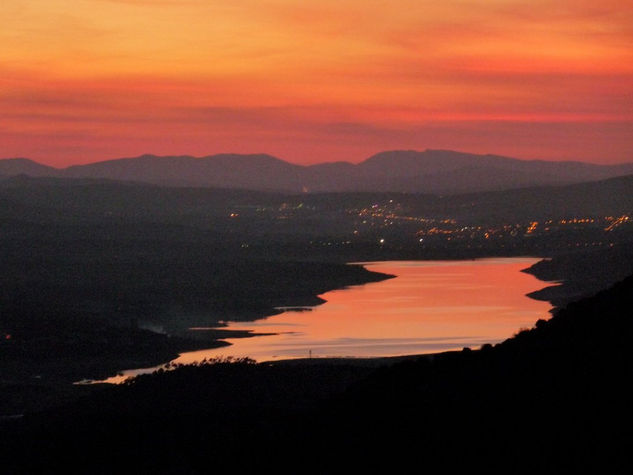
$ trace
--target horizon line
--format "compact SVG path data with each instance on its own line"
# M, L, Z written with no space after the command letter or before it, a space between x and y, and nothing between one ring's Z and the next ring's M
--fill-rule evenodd
M633 163L633 160L604 163L574 159L569 160L559 159L529 158L523 158L493 153L477 153L451 149L437 148L426 148L422 150L416 149L390 149L377 152L356 162L344 160L335 160L304 164L282 158L267 152L242 153L232 152L219 152L205 155L175 154L162 155L148 152L133 156L125 156L101 159L89 162L80 162L61 167L47 164L29 157L1 157L0 161L19 160L27 160L36 164L58 170L63 170L77 166L86 166L100 163L124 160L133 160L145 157L164 158L189 158L197 160L215 158L221 156L230 156L249 157L264 156L296 166L307 168L321 165L343 163L355 166L361 164L374 157L382 154L407 152L414 153L441 152L447 152L464 155L471 155L481 157L495 157L513 160L529 162L570 163L579 163L600 166L615 166Z

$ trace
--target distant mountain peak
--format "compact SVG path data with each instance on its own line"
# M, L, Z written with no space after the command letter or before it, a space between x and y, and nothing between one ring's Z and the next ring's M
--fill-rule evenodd
M578 162L555 162L539 160L522 160L490 154L485 155L441 149L420 150L389 150L378 153L357 164L346 162L329 162L306 166L294 164L265 153L240 154L224 153L198 157L188 155L162 156L147 153L136 157L115 159L83 165L77 165L61 170L45 166L24 158L0 160L0 176L20 175L102 179L149 183L158 185L233 188L265 191L298 192L308 189L312 192L393 192L451 194L484 191L494 191L545 185L562 185L600 180L612 177L633 174L633 163L608 166Z
M61 172L58 169L40 164L28 158L9 158L7 159L0 159L0 175L11 176L19 175L40 176L56 176Z

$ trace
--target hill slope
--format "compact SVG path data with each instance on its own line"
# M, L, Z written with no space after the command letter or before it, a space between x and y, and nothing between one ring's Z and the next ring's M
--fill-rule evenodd
M291 192L313 191L320 192L405 192L447 194L508 189L532 186L559 185L598 180L633 173L633 163L614 165L600 165L577 162L528 161L492 155L479 155L443 150L393 151L379 153L356 165L345 162L328 163L309 166L294 165L266 154L249 155L223 154L197 158L189 156L162 157L151 155L105 161L58 170L19 159L0 161L0 175L29 174L33 176L61 176L77 178L100 178L151 183L174 186L196 186Z
M0 176L6 176L27 175L35 177L52 176L57 176L61 173L58 169L40 164L32 160L24 158L12 158L10 159L0 159Z
M128 470L158 473L236 473L273 469L278 473L324 473L333 466L359 470L378 467L398 472L417 463L435 473L456 473L465 469L509 473L564 473L581 470L619 472L631 462L630 445L633 441L630 379L633 375L633 358L628 344L633 333L633 275L607 290L569 306L549 321L538 321L535 328L495 346L424 357L369 371L365 364L331 364L326 361L291 364L224 363L181 368L171 372L144 376L132 384L102 392L67 408L26 419L17 432L7 432L8 469L55 469L94 465L106 472L121 463L111 453L128 460ZM19 458L20 447L34 456Z

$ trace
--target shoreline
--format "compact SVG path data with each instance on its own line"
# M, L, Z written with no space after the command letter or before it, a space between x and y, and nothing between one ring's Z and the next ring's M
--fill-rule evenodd
M114 346L105 347L101 353L79 337L69 343L63 342L48 349L40 348L37 340L32 341L12 339L0 342L5 357L0 365L0 390L4 396L0 402L0 417L36 412L73 399L103 386L103 384L72 384L84 380L101 381L131 369L161 367L186 352L225 347L232 345L216 336L226 337L228 332L219 325L217 329L207 332L204 338L190 336L171 336L144 329L112 327L108 330L113 337ZM307 306L324 303L318 296L331 290L385 280L396 276L368 271L361 266L357 266L359 270L337 275L335 279L323 279L311 295L295 295L273 302L256 312L263 318L281 313L276 307L291 306ZM230 331L232 338L258 336L245 331ZM252 309L246 309L247 321L252 318ZM80 350L84 349L88 345L88 351L82 355L81 351L72 351L75 346ZM54 353L57 347L63 348L63 353ZM332 287L343 280L345 285Z
M182 353L230 346L231 344L217 337L226 337L229 330L219 328L202 332L206 334L204 339L161 336L162 340L168 343L168 348L157 349L149 344L138 354L85 358L78 360L70 360L62 358L47 362L44 366L53 377L36 380L30 374L38 367L38 362L20 361L16 364L22 367L20 371L13 371L13 375L20 374L24 376L12 378L0 385L2 389L16 389L17 385L42 387L48 385L54 387L53 393L65 395L68 390L67 385L76 389L82 385L78 392L82 393L87 386L95 389L109 383L101 383L106 379L120 375L124 372L136 369L153 368L157 369L175 359ZM436 355L454 352L458 350L428 353L381 357L329 357L297 358L262 362L262 364L301 365L324 364L342 364L363 367L377 367L393 364L400 361L415 360L422 358L432 358ZM365 272L351 276L352 282L330 290L336 290L390 279L396 276L368 270L363 266L372 262L351 262L346 265L361 267ZM318 304L326 302L316 295L300 299L296 297L287 299L283 304L275 307L303 307L308 306L318 300ZM259 335L244 331L230 336L234 338L240 337L251 338ZM262 318L281 313L283 309L270 307ZM90 380L95 384L83 385L72 384L84 380ZM7 407L0 407L0 415L6 415ZM535 264L522 271L535 275L530 271ZM455 258L442 260L452 261L465 260ZM538 264L545 259L538 256ZM29 411L16 410L13 414ZM472 261L484 258L465 259ZM517 258L530 256L512 256ZM427 259L432 262L437 259ZM41 406L38 402L36 409Z
M293 361L297 364L329 364L334 363L351 364L355 366L380 366L403 360L418 359L423 357L462 351L463 346L459 346L445 349L436 349L423 353L412 353L389 356L316 356L310 358L302 356L268 360L257 358L259 364L288 364ZM160 365L150 368L137 366L124 372L125 380L114 377L99 381L108 384L118 384L139 374L145 374L153 370L158 370L164 365ZM452 262L465 261L474 262L479 261L505 259L518 260L522 259L539 262L544 259L540 256L514 256L505 258L489 257L470 259L441 259L436 262L448 262L450 266ZM382 273L377 269L372 269L372 265L384 264L394 262L419 262L406 259L399 260L356 262L348 262L347 265L359 266L371 272L388 276L386 280L397 276ZM246 332L242 337L249 338L266 335L266 333L254 333L257 328L246 330L236 330ZM489 343L498 343L504 340L495 339L478 343L476 347ZM342 287L342 289L367 284L354 284ZM196 364L188 359L186 363L179 363L175 360L175 364ZM432 263L437 261L433 259L419 261ZM301 311L312 307L300 306ZM247 354L240 353L241 357L251 357ZM530 323L530 327L535 324L536 320ZM319 297L322 304L326 301ZM523 273L527 269L520 269ZM172 361L164 364L174 363ZM513 336L509 334L507 338ZM529 294L525 294L530 298Z

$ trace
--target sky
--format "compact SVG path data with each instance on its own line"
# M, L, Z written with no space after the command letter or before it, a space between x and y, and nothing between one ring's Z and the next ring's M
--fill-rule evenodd
M45 164L62 166L144 154L200 156L226 152L268 153L291 162L305 164L343 160L357 162L386 149L444 149L553 160L580 160L601 163L633 162L633 0L248 0L1 0L0 13L0 157L28 157Z

